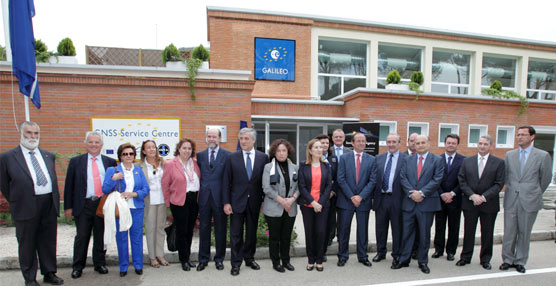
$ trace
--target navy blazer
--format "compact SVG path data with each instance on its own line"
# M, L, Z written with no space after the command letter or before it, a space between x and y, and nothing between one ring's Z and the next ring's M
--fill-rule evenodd
M336 205L339 208L350 210L355 210L355 207L350 199L355 195L360 195L363 199L357 209L361 211L369 211L372 206L372 191L376 182L376 161L375 157L364 152L362 153L359 180L356 184L356 173L355 156L352 151L341 156L338 169L337 180L340 187Z
M444 173L444 163L440 156L433 154L429 152L426 159L420 175L419 181L417 181L417 166L418 154L409 156L406 163L405 168L402 169L400 174L401 178L402 188L404 192L404 196L402 203L402 211L411 211L416 208L424 212L432 212L441 210L441 207L439 193L439 189ZM422 202L417 203L409 197L409 190L417 190L422 192L425 198Z
M198 153L197 154L197 163L201 171L200 190L198 199L198 203L201 208L210 204L214 204L214 207L222 208L222 178L226 161L231 152L220 147L219 149L212 168L210 167L209 158L210 151L208 148ZM212 197L212 201L208 200Z
M262 175L264 170L264 166L269 162L269 158L265 153L255 150L255 158L253 166L252 175L250 181L248 178L242 151L240 150L229 155L226 162L222 179L222 204L231 204L233 212L243 213L248 205L253 210L259 211L264 195L262 188Z
M327 158L328 163L331 169L332 183L332 192L336 194L337 193L339 188L340 188L337 182L337 181L338 159L336 155L332 154L329 154Z
M133 165L134 187L133 191L137 193L138 197L133 197L135 208L140 209L145 208L144 199L149 193L150 189L147 181L142 170L140 166ZM116 170L121 173L123 173L122 164L120 164L115 167L110 167L106 170L104 183L103 184L103 193L108 194L116 190L118 181L112 180L112 176L115 174ZM118 191L123 192L127 189L126 188L125 179L122 178Z
M301 205L310 204L315 200L311 195L312 181L312 173L311 164L308 165L303 162L299 165L298 176L298 184L300 195L297 202ZM330 202L330 194L332 187L332 175L330 166L326 163L322 162L320 163L321 169L321 176L320 193L320 197L318 203L325 207L329 206Z
M458 177L459 170L463 162L466 157L457 153L455 155L452 159L451 165L449 169L447 165L445 153L439 155L444 162L444 176L439 189L440 194L453 191L456 195L453 199L452 204L456 204L457 208L461 206L461 201L462 195L459 184ZM444 203L441 199L441 203L444 204Z
M87 193L87 175L88 153L76 156L70 159L65 180L64 195L64 210L71 209L74 217L78 216L81 212L84 206ZM116 160L113 159L107 156L101 155L101 159L105 170L109 167L113 167L117 165Z
M390 152L384 152L386 153L379 154L376 158L377 169L376 182L375 187L373 191L373 201L372 206L375 211L378 209L381 204L383 196L382 194L382 186L385 168L387 157ZM402 199L404 196L401 185L401 180L400 175L402 168L404 168L408 157L407 153L399 152L392 187L392 199L399 204L397 206L401 208L402 203Z

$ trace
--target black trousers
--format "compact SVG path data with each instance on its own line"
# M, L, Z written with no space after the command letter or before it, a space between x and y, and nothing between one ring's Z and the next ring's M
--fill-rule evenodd
M38 268L38 264L40 263L41 274L54 273L57 271L56 258L57 234L57 214L52 199L52 194L36 195L36 215L32 218L28 220L15 220L16 234L18 242L18 250L20 267L25 281L35 281Z
M274 266L279 265L281 260L284 265L290 263L290 257L289 253L291 242L291 235L295 221L295 217L290 217L286 211L284 210L281 217L270 217L265 215L269 230L269 251L270 257Z
M257 231L260 207L251 210L248 203L243 213L235 213L231 214L230 221L231 266L241 266L243 260L250 262L254 261L254 256L256 249L257 236L256 235ZM245 242L244 239L244 225L245 227Z
M302 206L300 208L302 213L305 232L306 250L308 260L308 264L323 264L324 248L327 238L325 235L329 209L328 207L324 207L320 213L315 213L314 209L310 207Z
M448 204L442 203L442 210L435 213L435 234L434 241L435 251L439 253L444 253L444 248L447 254L455 254L457 249L459 237L461 214L461 205L456 205L455 201ZM448 238L446 242L446 224L448 227Z
M190 261L191 247L194 227L198 215L197 192L189 192L186 196L186 200L184 206L178 206L170 204L171 211L174 218L174 224L176 224L176 244L178 251L179 260L182 263Z
M471 208L473 209L463 211L465 220L464 221L464 238L463 249L460 258L467 261L471 261L475 243L475 233L478 220L480 220L481 230L481 239L480 262L486 263L491 261L493 249L493 237L495 221L498 213L488 213L482 212L477 208Z
M91 236L91 231L93 234L93 246L92 253L93 263L95 267L105 265L105 252L103 243L104 227L104 220L96 215L96 210L100 200L93 201L90 199L85 199L85 201L83 209L79 215L75 217L76 231L76 235L74 241L73 270L82 270L86 266L87 253Z
M402 228L402 217L401 202L393 198L392 195L382 194L382 198L381 203L375 211L375 225L376 231L375 231L377 243L377 255L386 255L387 249L388 230L390 224L392 235L392 250L391 254L393 258L399 259L401 252Z
M211 219L214 218L214 224L215 244L216 252L213 260L217 262L222 262L225 256L226 246L227 218L223 210L223 206L216 206L211 202L210 198L206 206L199 206L200 219L199 236L199 263L207 263L210 259L211 233Z
M324 246L325 247L324 254L325 255L326 255L328 247L328 241L332 241L336 235L337 233L337 214L336 207L337 195L334 195L330 200L330 205L328 213L328 220L326 229L326 233L325 235L327 239Z

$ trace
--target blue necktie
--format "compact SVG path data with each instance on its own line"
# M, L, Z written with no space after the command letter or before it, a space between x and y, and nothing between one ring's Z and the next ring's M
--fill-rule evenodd
M389 188L388 189L389 184L389 180L391 171L393 154L389 154L388 157L389 157L386 168L384 172L383 178L382 187L383 192L387 192Z
M447 169L446 167L447 171L445 172L449 173L450 171L451 164L452 158L452 156L449 156L448 158Z
M38 186L46 186L48 181L47 180L45 175L42 170L36 157L34 151L30 151L32 152L29 152L32 164L33 167L36 175L37 183Z
M247 157L246 160L246 169L249 181L251 179L252 173L252 166L250 156L250 152L246 152Z
M336 155L339 163L340 159L341 153L340 155L341 148L337 147L335 148L336 150Z

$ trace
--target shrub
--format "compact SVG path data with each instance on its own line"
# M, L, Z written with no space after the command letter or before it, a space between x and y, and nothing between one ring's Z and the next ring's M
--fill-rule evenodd
M35 40L35 54L42 53L47 51L47 47L46 44L39 39L37 40Z
M4 47L0 45L0 61L6 61L6 56L7 58L5 47Z
M193 49L192 54L192 58L197 59L199 59L204 62L209 60L208 59L210 58L210 54L208 50L201 44L201 45Z
M52 53L47 51L48 48L47 48L46 44L39 39L40 40L35 40L35 50L36 62L41 63L49 62L48 61L50 56L52 56Z
M389 84L399 84L401 80L401 77L398 71L397 70L393 70L389 72L386 79L386 83Z
M419 85L419 86L423 84L424 80L424 77L422 72L418 71L417 72L413 72L410 78L412 80L410 81Z
M491 84L490 88L493 89L500 91L502 91L502 85L500 81L496 80Z
M162 57L162 61L165 65L167 63L165 62L179 61L183 61L183 58L180 53L178 49L172 44L171 44L165 48L161 53Z
M71 39L69 38L65 38L61 40L57 48L57 51L60 56L74 56L76 55L76 51L73 43Z

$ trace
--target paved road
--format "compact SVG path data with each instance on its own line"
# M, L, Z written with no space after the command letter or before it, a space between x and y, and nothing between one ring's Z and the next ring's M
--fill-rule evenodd
M292 263L297 269L293 272L279 273L271 269L271 260L259 260L262 270L255 271L243 266L240 275L236 277L231 277L229 262L225 264L225 271L217 271L212 263L204 272L183 272L179 264L156 269L145 266L144 275L140 276L136 275L131 267L127 277L119 278L117 266L109 266L110 273L106 275L95 274L90 267L85 269L84 275L79 279L75 280L70 278L71 268L59 268L59 276L65 280L65 285L195 285L319 285L368 285L385 284L389 286L398 285L487 285L491 286L500 285L556 285L556 244L552 241L538 241L531 244L531 258L527 266L527 274L518 274L515 270L501 271L497 268L501 263L501 245L494 245L494 257L492 261L494 269L489 271L485 270L479 265L478 258L474 257L472 264L462 267L454 266L455 262L447 262L445 257L437 259L430 259L431 275L422 274L413 260L411 267L400 270L393 270L389 268L391 259L375 264L370 268L365 267L358 263L353 253L346 266L341 268L336 266L337 257L330 256L323 272L307 272L304 268L306 264L306 258L300 257L293 258ZM23 285L20 272L16 270L0 271L0 280L2 285ZM475 247L475 254L479 253L479 248ZM445 278L448 280L434 280ZM461 252L461 246L457 253Z

